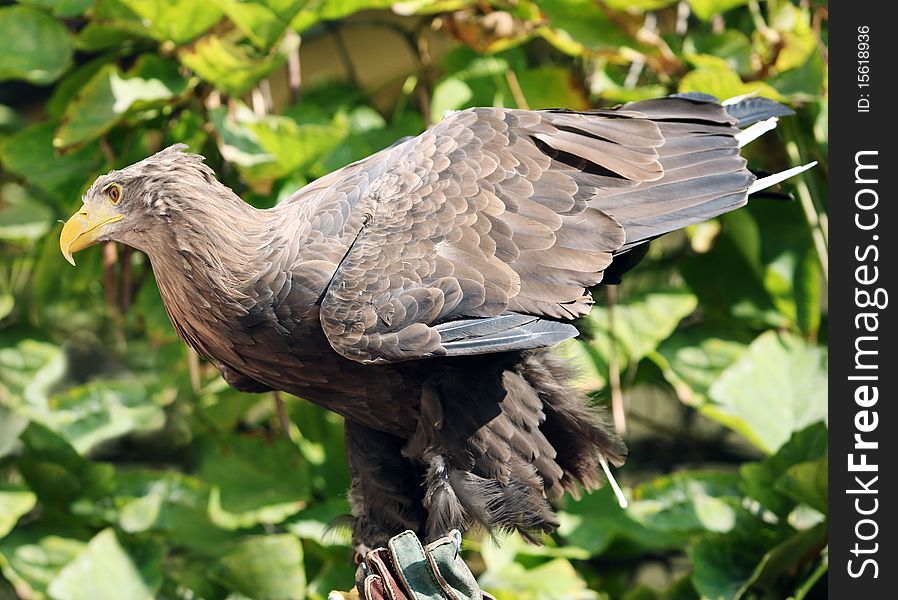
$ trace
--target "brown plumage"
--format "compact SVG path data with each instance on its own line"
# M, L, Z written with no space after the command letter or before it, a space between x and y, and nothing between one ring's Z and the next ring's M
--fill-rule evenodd
M617 277L629 250L655 237L742 206L755 179L739 154L736 128L786 111L774 103L752 98L725 108L703 97L657 99L588 113L480 108L453 113L427 131L313 182L273 209L255 210L217 181L202 159L175 146L132 166L101 177L87 193L84 209L67 224L61 242L67 255L98 240L115 239L148 253L167 310L179 335L198 352L217 363L229 384L244 391L284 390L345 416L357 548L374 547L407 527L428 538L475 525L518 529L527 534L551 530L558 525L548 499L600 486L599 458L621 465L625 452L620 439L567 383L569 373L543 348L578 334L569 321L590 311L590 288L602 282L606 269Z

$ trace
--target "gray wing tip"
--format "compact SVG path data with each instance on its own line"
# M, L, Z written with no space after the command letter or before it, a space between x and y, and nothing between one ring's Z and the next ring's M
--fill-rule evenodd
M471 355L523 350L547 347L577 336L580 332L571 324L539 318L535 316L516 313L506 313L497 317L477 319L466 319L438 325L437 329L441 335L441 344L449 356L458 355Z

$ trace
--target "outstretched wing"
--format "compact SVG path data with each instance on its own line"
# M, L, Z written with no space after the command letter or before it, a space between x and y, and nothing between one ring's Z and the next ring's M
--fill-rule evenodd
M392 362L442 355L475 354L546 346L578 334L568 321L588 312L592 300L587 288L598 284L614 256L659 235L715 216L744 203L753 178L737 148L735 121L718 104L684 98L666 98L588 113L480 108L454 113L421 135L331 175L302 191L301 197L317 196L302 235L328 257L319 278L335 269L320 298L320 322L331 345L340 355L361 362Z

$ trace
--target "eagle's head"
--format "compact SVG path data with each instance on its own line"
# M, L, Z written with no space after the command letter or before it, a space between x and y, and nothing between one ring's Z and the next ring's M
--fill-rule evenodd
M73 253L99 242L114 240L144 251L148 250L171 224L171 217L189 210L196 203L214 201L224 187L217 182L211 169L205 165L201 156L184 152L185 144L176 144L124 169L112 171L99 177L82 197L82 208L65 223L60 238L60 248L66 259L74 265Z

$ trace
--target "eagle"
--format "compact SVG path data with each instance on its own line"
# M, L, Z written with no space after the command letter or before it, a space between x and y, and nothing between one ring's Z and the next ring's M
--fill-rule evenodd
M748 196L812 165L757 179L739 150L792 111L771 100L747 96L723 103L698 93L641 101L589 112L476 108L451 112L429 129L310 183L273 208L257 210L220 182L202 157L177 144L126 168L99 177L83 196L83 207L64 224L59 242L64 255L74 266L73 253L101 241L115 240L148 255L165 307L178 336L215 364L228 384L244 392L284 391L344 416L346 446L352 479L349 497L353 515L353 548L362 555L406 529L429 541L474 526L518 531L532 539L559 526L551 500L599 487L625 457L625 447L611 426L569 383L572 370L547 349L579 334L572 321L590 312L595 286L616 282L641 257L649 240L746 205Z

